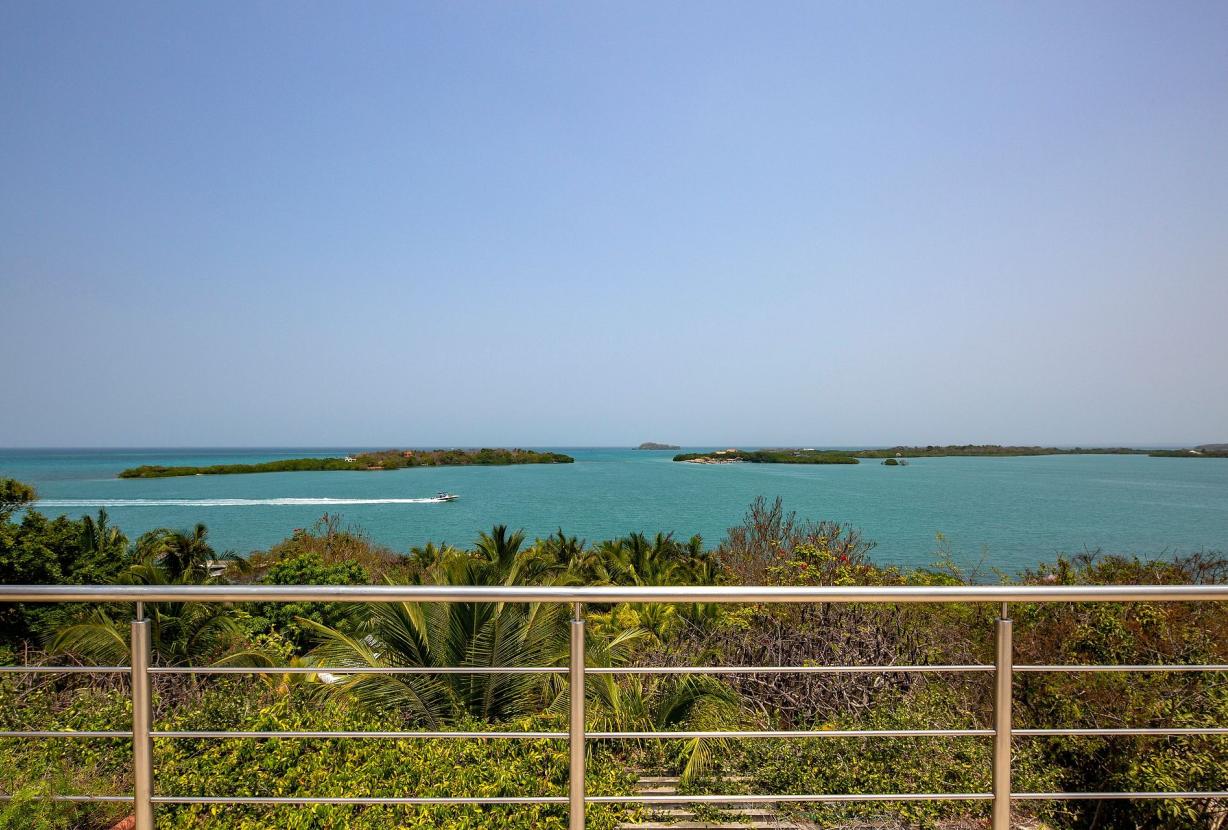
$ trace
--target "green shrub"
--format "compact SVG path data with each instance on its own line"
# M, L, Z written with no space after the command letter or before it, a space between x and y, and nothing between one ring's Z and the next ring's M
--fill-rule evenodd
M359 739L162 739L155 742L156 793L164 795L259 796L565 796L569 757L565 740L545 739L463 739L407 740ZM67 805L48 807L32 797L48 793L122 794L130 791L130 740L67 739L54 741L0 741L0 774L9 793L28 797L9 804L0 827L58 830L110 827L127 809L110 805ZM161 805L156 808L158 829L254 830L273 826L295 830L391 830L395 828L453 828L457 830L536 828L563 830L567 824L566 804L420 807ZM404 729L403 724L332 703L321 704L298 688L276 699L254 695L251 682L221 683L200 696L173 702L159 699L159 730L340 730L367 731ZM84 687L74 690L20 689L8 682L0 687L0 709L4 729L125 729L130 724L125 690ZM595 751L586 780L591 794L629 793L633 778L607 755ZM566 731L560 718L541 716L496 727L512 731ZM589 828L611 830L629 810L596 805L589 810ZM471 721L456 726L468 732L493 728Z
M300 618L333 628L346 627L356 608L354 604L314 602L278 603L269 602L249 605L248 609L255 618L254 629L262 633L276 631L301 653L314 643L315 638L310 630L300 622ZM352 560L326 563L319 551L309 551L271 565L260 581L265 585L355 585L371 583L370 575L362 565Z
M908 738L833 738L761 740L745 742L744 756L737 766L751 779L747 784L754 792L806 794L835 793L862 794L887 793L986 793L991 790L992 740L988 737L912 737ZM879 730L984 728L985 724L970 713L968 689L952 689L936 683L892 704L883 703L860 717L841 718L813 727L825 730ZM931 802L927 800L854 804L817 804L796 808L824 828L846 821L896 822L909 827L933 827L941 820L967 820L988 815L986 801ZM1035 753L1023 751L1015 755L1014 784L1017 789L1051 788L1057 772L1041 763ZM1017 815L1027 808L1016 805Z

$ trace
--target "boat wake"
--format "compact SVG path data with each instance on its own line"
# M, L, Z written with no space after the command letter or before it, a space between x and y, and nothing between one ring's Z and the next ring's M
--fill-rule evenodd
M36 502L38 507L56 508L167 507L173 506L194 507L296 506L325 506L423 504L444 503L447 499L432 497L428 498L282 498L260 499L47 499Z

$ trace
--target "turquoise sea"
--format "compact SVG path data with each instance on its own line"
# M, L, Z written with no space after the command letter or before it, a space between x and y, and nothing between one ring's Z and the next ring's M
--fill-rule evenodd
M311 455L339 455L359 449L0 450L0 475L34 483L42 498L41 511L76 516L104 507L130 537L153 527L206 523L216 547L244 553L269 546L329 511L399 551L429 540L465 543L498 522L523 529L532 537L561 529L591 541L636 531L699 534L714 545L756 496L779 497L802 517L851 523L878 544L873 557L879 564L924 565L935 561L936 533L944 534L958 562L1016 571L1066 552L1095 548L1143 555L1228 549L1228 460L1083 455L1046 457L918 459L898 469L867 460L856 466L731 465L709 466L673 463L673 453L600 448L554 448L576 457L576 464L477 468L429 468L382 472L306 472L137 480L115 479L118 470L141 464L194 465L246 462ZM430 497L442 489L461 497L454 503L391 503L386 500Z

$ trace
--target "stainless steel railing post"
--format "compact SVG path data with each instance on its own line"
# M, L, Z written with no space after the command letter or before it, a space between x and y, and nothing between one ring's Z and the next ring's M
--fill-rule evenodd
M569 719L569 830L585 830L585 628L582 605L574 602L570 633L569 683L570 708Z
M1011 816L1012 718L1011 708L1012 702L1013 660L1012 625L1007 604L1003 602L1001 616L995 622L996 645L995 666L993 775L992 830L1010 830Z
M153 766L151 730L152 726L152 701L149 668L151 657L150 622L144 619L137 619L131 623L131 667L134 799L135 830L154 830L154 822L152 801L153 791Z

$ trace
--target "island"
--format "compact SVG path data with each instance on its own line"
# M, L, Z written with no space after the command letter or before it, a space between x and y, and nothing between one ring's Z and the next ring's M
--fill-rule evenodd
M900 446L878 449L868 449L849 451L850 455L860 458L907 458L977 456L995 457L1063 455L1146 455L1154 457L1228 457L1228 452L1221 452L1214 449L1215 445L1206 445L1193 449L1164 450L1126 447L1057 447L990 445L954 445Z
M644 442L637 447L638 450L678 450L682 448L678 445L651 442Z
M992 457L1097 454L1144 455L1152 451L1144 449L1121 447L1107 447L1091 448L1073 447L1069 448L980 444L957 445L898 446L887 448L874 448L848 451L850 455L860 458L881 458L904 457L912 458L937 457L980 456Z
M1228 445L1216 444L1212 445L1202 445L1193 449L1161 450L1152 451L1148 454L1153 457L1175 457L1228 458Z
M859 464L858 459L845 452L833 452L810 449L783 449L745 450L732 448L704 453L685 453L674 456L673 461L698 464L771 463L798 464Z
M1121 447L1052 447L967 444L969 445L952 445L902 446L852 450L801 448L772 448L757 450L743 450L735 448L699 453L684 453L674 456L673 461L700 464L766 463L807 464L857 464L859 459L885 459L892 461L899 459L901 463L888 466L907 465L902 459L936 457L998 457L1072 455L1144 455L1154 457L1179 457L1228 458L1228 449L1220 445L1202 445L1196 448L1167 450Z
M380 471L419 467L456 466L500 466L504 465L573 463L574 459L566 454L518 449L481 449L390 450L360 453L342 458L333 457L285 459L252 464L230 464L199 467L185 466L172 467L149 465L126 469L118 474L118 478L154 478L183 476L312 471Z

